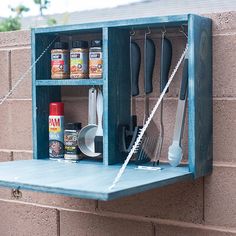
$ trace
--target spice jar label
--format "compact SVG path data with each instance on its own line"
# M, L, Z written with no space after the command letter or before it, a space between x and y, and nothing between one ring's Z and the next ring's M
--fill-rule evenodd
M54 78L67 78L69 73L69 64L68 51L66 50L60 50L62 52L57 52L58 50L53 50L51 54L51 77Z
M92 78L98 78L102 77L102 52L90 52L89 55L89 77Z
M84 78L88 77L88 50L84 49L85 50L79 50L73 49L70 54L70 77L73 78Z

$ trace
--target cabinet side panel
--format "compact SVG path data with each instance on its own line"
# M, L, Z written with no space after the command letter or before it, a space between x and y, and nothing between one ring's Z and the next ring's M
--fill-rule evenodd
M32 109L33 117L33 139L34 155L34 159L48 158L48 123L49 107L49 103L52 102L60 101L60 86L45 86L41 87L36 85L36 79L50 79L50 50L49 48L41 58L33 69L32 77L33 83L33 99L32 103L33 105ZM32 50L32 63L36 60L46 48L56 37L48 36L34 35L33 39Z
M212 169L212 163L213 153L212 149L213 137L213 117L212 94L212 24L210 19L194 15L189 15L189 31L188 35L189 47L189 163L190 171L194 173L195 178L211 173Z
M117 163L123 161L125 155L119 152L119 131L118 129L119 125L128 125L130 117L130 79L129 56L129 31L124 29L112 28L107 28L107 56L106 58L108 67L107 68L107 76L104 82L104 88L105 92L104 97L108 99L105 103L105 113L104 122L107 122L107 139L105 139L107 146L106 146L108 150L107 155L107 159L104 152L104 164L108 165Z

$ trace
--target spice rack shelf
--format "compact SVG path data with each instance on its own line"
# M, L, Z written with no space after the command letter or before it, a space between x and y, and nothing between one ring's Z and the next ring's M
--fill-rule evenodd
M32 63L36 60L50 43L57 38L70 40L71 37L88 40L100 37L103 42L103 79L63 80L50 80L44 78L50 78L50 49L42 58L32 70L32 103L33 125L33 160L0 163L0 186L46 192L91 199L108 200L141 192L186 180L195 179L211 173L212 167L212 32L210 19L192 14L186 15L153 17L115 21L32 29ZM109 189L127 154L121 153L119 147L118 128L120 124L129 125L131 112L130 101L130 88L129 43L131 30L160 29L171 27L179 28L184 25L188 30L188 81L188 164L172 167L168 164L160 163L161 171L138 170L134 164L129 164L121 179L113 190ZM61 86L89 86L102 85L103 95L103 154L102 161L95 161L85 160L78 163L72 163L52 161L48 159L48 112L49 103L55 101L61 101Z
M35 85L38 86L100 86L98 85L102 86L103 84L103 79L69 79L57 80L53 80L49 79L51 80L36 80Z

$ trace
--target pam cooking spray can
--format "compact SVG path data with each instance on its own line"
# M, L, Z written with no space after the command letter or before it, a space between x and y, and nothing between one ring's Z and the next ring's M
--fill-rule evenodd
M49 122L49 158L52 159L56 160L60 159L64 157L64 103L60 102L52 102L54 103L50 103Z

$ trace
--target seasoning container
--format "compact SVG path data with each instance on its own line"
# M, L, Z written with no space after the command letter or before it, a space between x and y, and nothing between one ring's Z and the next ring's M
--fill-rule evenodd
M81 123L68 123L65 125L64 138L64 159L66 160L75 161L79 160L82 156L82 154L78 147L78 137L79 131L81 128Z
M89 50L89 78L102 78L102 40L92 40L91 42L91 46Z
M80 78L80 79L84 78L88 78L88 43L89 42L80 40L81 41L74 41L72 44L72 48L70 52L70 78L73 79Z
M60 159L64 157L64 103L60 102L52 102L54 103L50 103L49 122L49 158L52 159L56 160Z
M51 78L54 79L64 79L69 78L69 56L68 43L64 42L55 42L54 47L51 51Z

